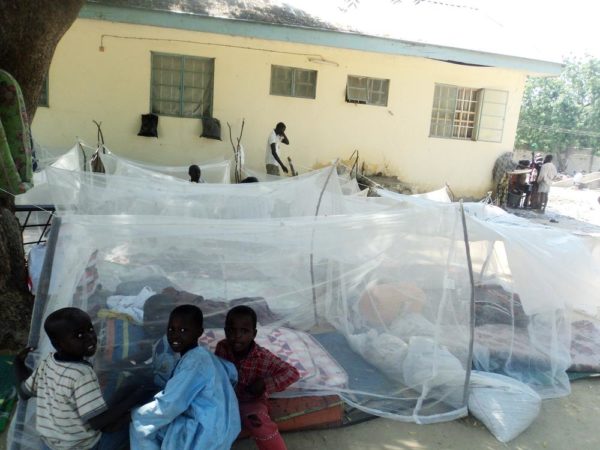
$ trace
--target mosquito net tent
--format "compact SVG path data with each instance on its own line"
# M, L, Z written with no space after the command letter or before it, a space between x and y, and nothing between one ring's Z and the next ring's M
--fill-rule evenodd
M281 396L337 394L347 403L371 414L420 423L445 422L465 415L471 367L506 374L525 382L546 397L565 395L569 389L566 371L570 366L571 308L596 302L599 278L589 248L567 233L506 222L472 204L464 216L460 205L398 195L381 198L345 197L333 167L281 181L240 185L195 185L167 179L149 186L147 178L68 171L52 168L47 173L60 216L53 226L36 300L30 344L36 347L31 364L53 351L41 327L47 314L61 307L76 306L89 312L97 330L100 342L93 362L106 397L152 370L146 354L158 337L152 330L166 328L167 315L150 321L143 310L148 298L162 292L173 305L194 302L204 311L206 330L199 343L212 349L223 336L224 315L232 305L247 304L258 314L258 342L297 367L302 378ZM12 450L40 448L35 426L35 399L20 403L9 433ZM556 260L568 261L568 267L553 267ZM578 283L577 291L567 289L570 283Z
M117 155L106 149L100 155L103 163L109 174L112 174L137 177L148 177L161 178L160 175L181 180L189 181L188 171L190 166L173 166L145 163L129 159ZM194 162L200 167L202 179L208 183L215 183L226 184L230 183L230 160L209 160L211 161Z

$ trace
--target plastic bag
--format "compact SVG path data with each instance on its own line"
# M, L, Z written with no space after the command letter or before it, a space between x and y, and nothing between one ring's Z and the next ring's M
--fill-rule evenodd
M464 383L465 375L465 371L460 361L449 351L445 347L438 344L431 338L415 336L410 338L407 355L404 361L404 379L406 384L414 389L421 390L420 387L426 387L429 389L444 385L453 386L459 386Z
M378 334L376 330L371 330L367 333L348 336L348 341L352 349L363 357L368 362L378 368L388 377L393 380L402 380L403 370L403 363L406 356L408 346L402 339L387 333Z
M468 403L468 409L473 416L482 422L499 441L505 443L515 438L531 425L540 412L541 398L536 392L523 383L506 376L488 372L472 371L470 381L470 393Z

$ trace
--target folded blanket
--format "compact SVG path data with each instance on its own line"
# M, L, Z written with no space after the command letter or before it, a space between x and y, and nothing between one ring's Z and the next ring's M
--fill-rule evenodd
M572 364L568 371L577 372L600 372L600 322L594 322L590 320L580 320L572 322L571 354Z

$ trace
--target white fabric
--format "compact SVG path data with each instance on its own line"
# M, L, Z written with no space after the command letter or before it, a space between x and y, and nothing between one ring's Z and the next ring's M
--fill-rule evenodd
M548 193L552 184L552 182L558 173L556 167L551 161L547 163L543 164L541 168L537 178L538 186L538 192L543 193Z
M40 277L42 270L44 259L46 252L46 244L46 243L33 245L29 251L28 256L28 270L32 285L31 289L34 294L36 293L39 282Z
M410 386L422 386L427 389L430 389L444 385L457 388L464 382L465 370L461 363L448 349L437 344L434 339L425 337L413 336L409 342L406 358L404 359L403 372L405 383Z
M361 334L347 336L348 341L353 350L359 354L367 361L379 369L391 379L397 381L402 380L403 374L403 363L407 353L408 345L401 339L393 335L386 333L379 334L374 330L370 330L369 332Z
M277 156L280 157L279 152L280 143L282 142L283 137L276 134L274 129L269 136L267 141L265 157L265 164L270 164L274 165L279 166L279 164L272 154L271 144L275 144Z
M125 296L119 295L109 296L107 299L107 307L116 312L128 315L133 318L137 323L143 323L143 307L147 299L156 294L152 289L146 286L135 296Z
M498 374L476 371L472 371L470 379L470 391L468 403L469 412L484 424L493 435L501 442L505 443L511 441L529 427L539 414L541 406L541 397L534 391L526 385L514 379Z

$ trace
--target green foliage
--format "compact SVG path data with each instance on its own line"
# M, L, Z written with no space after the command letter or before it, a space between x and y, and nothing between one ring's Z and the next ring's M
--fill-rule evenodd
M526 84L515 144L517 148L557 153L571 147L592 148L596 151L600 150L600 59L575 59L565 61L565 68L559 77L531 77Z

